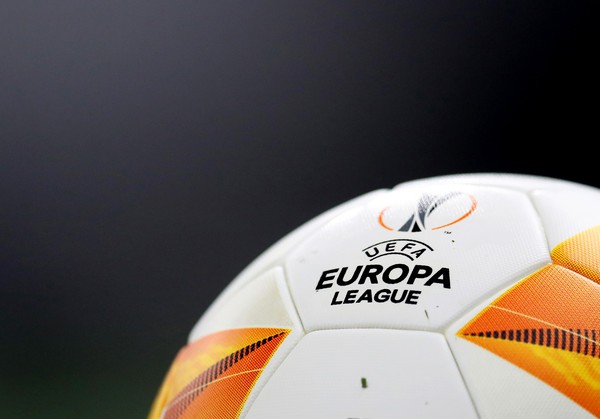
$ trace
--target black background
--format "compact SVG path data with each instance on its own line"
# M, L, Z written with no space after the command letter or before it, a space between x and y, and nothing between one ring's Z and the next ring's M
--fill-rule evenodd
M412 179L451 173L499 171L546 175L600 186L597 170L598 115L597 12L596 2L374 1L141 1L21 0L0 2L0 416L10 418L144 418L171 360L206 307L236 274L277 239L322 212L357 195Z

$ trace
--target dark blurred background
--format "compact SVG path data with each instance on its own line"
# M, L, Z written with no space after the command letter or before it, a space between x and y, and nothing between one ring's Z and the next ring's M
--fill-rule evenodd
M333 206L364 193L415 178L459 172L496 171L545 175L600 186L598 171L598 22L598 2L510 1L227 1L151 0L57 1L9 0L0 3L0 418L144 418L166 371L197 319L228 282L261 252L291 230Z

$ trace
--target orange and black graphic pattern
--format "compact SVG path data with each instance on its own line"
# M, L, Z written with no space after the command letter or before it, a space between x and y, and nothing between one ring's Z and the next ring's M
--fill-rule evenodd
M541 269L518 283L489 305L456 334L498 355L532 374L564 394L596 416L600 416L600 318L597 314L600 306L600 226L578 234L556 246L551 253L553 263Z
M176 358L164 382L148 419L225 418L237 418L253 386L271 357L290 331L286 329L252 328L228 330L208 336L182 349Z
M217 381L226 373L228 369L244 359L245 357L252 356L254 352L273 340L283 336L284 332L281 332L258 341L254 342L222 359L205 370L187 385L179 394L180 396L175 398L174 402L169 405L169 413L165 418L178 418L182 416L186 410L193 402L208 386Z

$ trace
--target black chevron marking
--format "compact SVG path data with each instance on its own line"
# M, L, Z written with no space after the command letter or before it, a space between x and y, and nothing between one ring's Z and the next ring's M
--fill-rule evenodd
M283 336L286 332L281 332L276 334L252 343L224 357L203 371L182 389L180 394L186 394L182 399L177 401L175 411L171 413L176 418L183 414L195 399L213 382L235 364L253 353L266 343Z
M587 329L568 329L568 330L557 328L529 328L525 329L515 329L486 331L464 334L464 336L505 340L520 342L541 346L551 347L567 351L600 358L600 343L597 339L600 331Z

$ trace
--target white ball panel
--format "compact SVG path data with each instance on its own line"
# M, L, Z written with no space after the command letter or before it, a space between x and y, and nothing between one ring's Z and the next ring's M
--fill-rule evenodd
M517 280L550 262L549 251L539 218L526 194L503 188L431 183L426 188L422 185L400 188L378 196L339 215L295 248L286 260L287 277L290 289L306 330L355 327L375 327L438 330L479 299L510 282ZM444 219L453 221L466 214L459 222L436 230L428 228L426 223L435 217L426 215L422 231L396 231L415 211L424 192L439 198L456 192L457 197L440 202L436 209L436 227ZM397 305L389 301L375 302L375 295L386 290L399 296L406 292L406 298ZM375 285L371 276L359 284L368 265L379 265L381 272ZM406 278L390 285L382 278L390 271L393 280L406 273ZM465 197L472 197L477 207L467 214ZM417 279L410 285L410 274L431 271L426 277ZM345 281L349 282L356 271L358 279L349 285L342 285ZM371 292L373 302L360 297ZM393 252L385 250L394 245ZM396 229L386 228L388 224Z
M286 286L284 275L281 267L275 267L259 276L223 300L216 310L211 311L209 315L205 316L195 325L190 334L188 341L192 342L211 333L223 330L250 327L276 327L303 330Z
M558 191L539 190L532 193L532 199L542 219L550 249L554 248L558 244L576 234L593 227L600 225L600 191L591 189L571 188Z
M477 416L445 340L441 334L416 331L375 330L331 330L310 333L301 340L262 390L250 408L245 419L302 419L361 418L394 419L402 417L411 418L476 418Z

